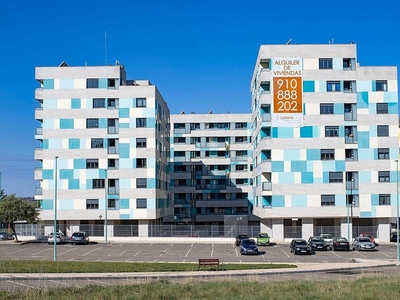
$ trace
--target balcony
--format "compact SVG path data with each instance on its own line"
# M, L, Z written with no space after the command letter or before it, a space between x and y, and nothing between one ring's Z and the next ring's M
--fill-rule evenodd
M35 188L35 195L42 195L43 191L42 187L39 187Z
M34 180L41 180L42 178L42 168L40 167L36 167L34 173Z
M243 161L247 161L248 159L248 157L246 156L237 156L235 157L231 157L231 161L234 162Z
M225 150L226 146L226 143L224 142L208 142L207 144L206 142L206 147L211 148L224 148Z
M265 191L272 191L272 182L263 182L262 185L262 190Z

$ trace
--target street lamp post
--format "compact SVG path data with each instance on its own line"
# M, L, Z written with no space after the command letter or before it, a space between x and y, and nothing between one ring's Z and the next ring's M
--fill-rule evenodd
M53 260L56 261L57 259L57 183L58 179L57 175L58 171L58 156L55 156L54 175L54 224L53 235L54 239L53 248Z
M352 225L353 217L353 206L355 202L353 198L353 189L354 177L351 178L350 193L350 197L351 213L351 223Z
M399 160L395 160L396 164L396 215L397 243L397 249L396 253L397 257L396 259L397 261L396 265L399 266L400 264L400 260L399 262L400 256L400 252L399 245L400 241L399 236L399 199Z
M108 181L107 170L105 170L105 220L104 224L105 236L105 241L107 244L108 240L108 204Z

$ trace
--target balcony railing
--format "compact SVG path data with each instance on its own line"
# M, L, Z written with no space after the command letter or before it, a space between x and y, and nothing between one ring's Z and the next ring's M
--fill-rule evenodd
M43 190L42 187L37 187L35 190L35 195L42 195Z
M263 182L262 185L262 190L265 191L272 191L272 182Z

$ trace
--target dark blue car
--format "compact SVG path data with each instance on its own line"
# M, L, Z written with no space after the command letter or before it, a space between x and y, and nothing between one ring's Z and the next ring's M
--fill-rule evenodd
M251 254L255 255L259 254L258 246L257 245L254 239L243 239L240 244L240 253L241 255L246 254Z

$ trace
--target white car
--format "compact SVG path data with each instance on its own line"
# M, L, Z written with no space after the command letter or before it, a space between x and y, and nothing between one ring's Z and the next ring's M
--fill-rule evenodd
M322 237L329 248L332 249L333 245L333 236L330 234L320 234L320 237Z
M64 234L61 232L57 232L56 235L56 243L58 244L65 243L66 238ZM48 244L54 244L54 233L50 233L48 237Z

